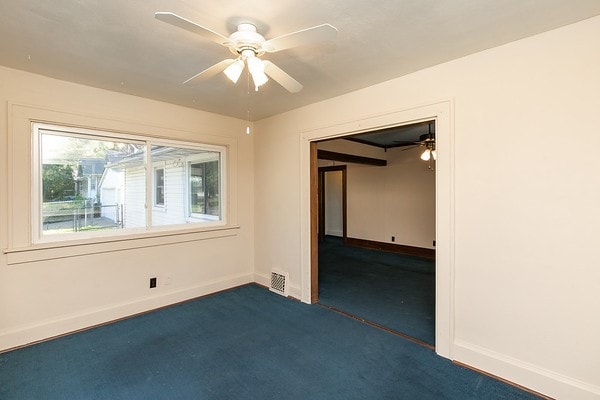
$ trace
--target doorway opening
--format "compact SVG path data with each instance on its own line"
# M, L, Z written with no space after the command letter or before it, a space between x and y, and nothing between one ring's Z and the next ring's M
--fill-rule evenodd
M341 137L331 140L311 142L311 181L313 209L317 210L311 236L313 258L311 274L311 301L400 334L428 347L435 346L435 283L436 197L435 164L437 156L435 146L435 119L407 125Z

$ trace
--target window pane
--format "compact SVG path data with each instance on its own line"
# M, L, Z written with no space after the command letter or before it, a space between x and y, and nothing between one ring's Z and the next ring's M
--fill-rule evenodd
M191 223L197 223L220 220L219 165L220 153L216 151L210 151L190 148L152 145L151 150L152 162L156 168L163 168L163 183L164 209L152 209L152 225L157 226L173 225ZM213 165L211 172L207 175L206 163ZM211 198L212 208L207 206L206 198ZM155 178L156 183L160 180Z
M165 185L164 180L164 174L165 170L162 168L156 168L154 176L154 191L155 195L154 204L158 206L164 206L165 197L164 194Z
M210 219L220 219L219 168L219 160L211 161L190 163L190 210L193 216Z
M219 186L220 188L219 179L219 161L213 161L205 163L205 169L206 179L205 183L206 203L206 214L214 216L220 216L220 199Z
M170 226L181 226L192 223L208 224L222 221L221 198L221 158L224 153L224 147L198 145L194 143L169 141L177 145L158 145L159 141L149 138L92 131L87 129L67 128L42 124L34 124L35 145L41 161L36 170L38 174L33 180L39 183L37 196L34 203L37 229L33 240L63 240L77 233L84 237L91 237L95 231L107 231L122 232L128 229L134 229Z
M41 229L42 235L62 234L139 227L145 227L144 205L145 201L144 145L122 141L105 140L73 135L63 135L52 132L41 131L41 164L42 208ZM136 174L142 177L141 186L129 191L124 190L125 182L132 180L131 174ZM131 210L137 210L141 217L132 214ZM125 165L130 165L128 177Z
M219 194L219 161L210 161L199 163L190 163L190 197L191 211L192 215L197 214L198 216L202 215L205 217L211 216L220 217L221 213Z

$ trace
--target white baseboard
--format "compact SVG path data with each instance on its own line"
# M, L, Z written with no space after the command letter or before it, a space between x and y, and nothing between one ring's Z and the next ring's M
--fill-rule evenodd
M457 340L454 344L453 355L455 360L535 391L559 400L565 399L592 400L600 400L600 387L584 382L575 379L511 357L465 342Z
M0 351L17 347L84 329L169 305L253 282L254 274L242 274L240 275L230 276L191 287L167 292L163 291L155 295L136 299L131 301L99 308L61 317L56 319L45 321L11 330L0 331Z
M256 273L254 275L254 281L259 284L268 287L270 287L270 279L269 275Z

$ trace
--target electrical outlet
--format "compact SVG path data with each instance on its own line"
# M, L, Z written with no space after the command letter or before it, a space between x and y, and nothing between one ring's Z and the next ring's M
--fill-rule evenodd
M392 236L391 239L392 242L395 242L395 236Z
M157 284L157 279L156 277L152 277L151 279L150 277L150 286L148 287L152 288L156 288Z

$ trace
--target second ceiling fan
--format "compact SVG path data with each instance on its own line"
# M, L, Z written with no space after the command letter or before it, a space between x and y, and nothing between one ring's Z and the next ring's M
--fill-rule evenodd
M436 140L435 135L435 122L428 122L428 134L421 134L418 141L394 141L395 145L394 147L407 147L401 151L403 151L411 149L415 147L422 146L426 148L420 156L421 160L428 162L428 168L433 171L433 166L432 162L435 162L437 159ZM433 125L434 130L431 129Z
M238 25L237 31L227 37L170 12L156 12L155 17L159 20L192 32L228 48L237 57L232 59L226 59L202 71L184 82L184 84L195 84L203 80L224 72L230 80L236 83L246 66L252 78L256 89L267 82L269 77L278 83L291 93L298 93L303 87L300 83L270 61L260 59L266 53L272 53L298 46L332 40L337 36L337 29L329 24L324 24L291 33L267 40L257 31L256 26L250 23L242 23Z

